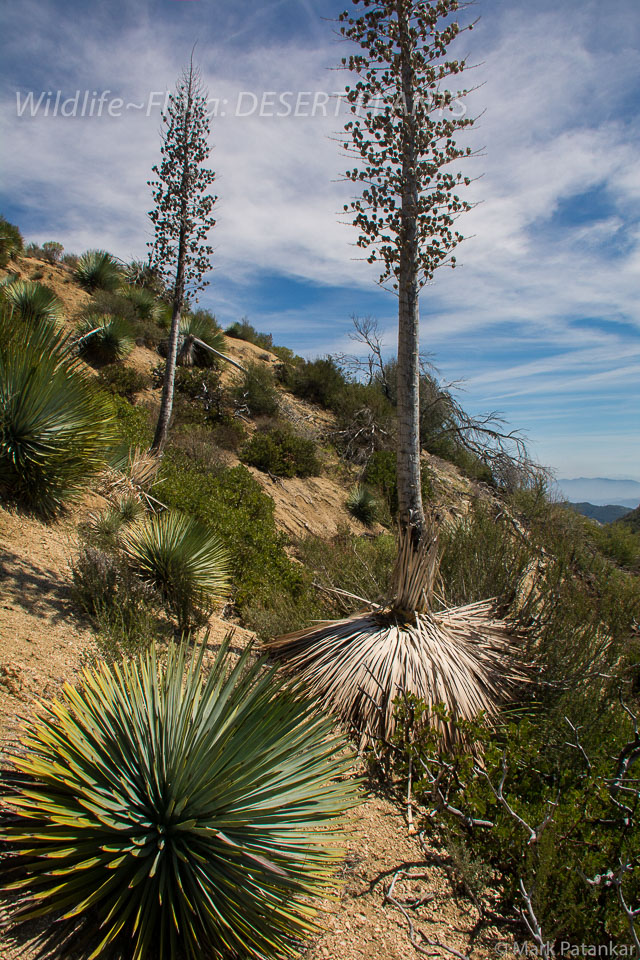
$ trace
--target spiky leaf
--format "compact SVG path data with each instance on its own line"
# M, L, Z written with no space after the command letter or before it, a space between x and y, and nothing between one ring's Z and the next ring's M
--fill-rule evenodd
M62 943L81 959L105 956L118 960L194 960L237 957L261 959L298 956L297 941L314 929L309 897L324 891L337 858L335 817L355 802L355 783L341 778L348 762L328 720L271 670L251 661L250 649L234 664L226 641L204 683L201 669L202 651L185 670L186 647L170 647L165 670L159 666L153 649L136 660L85 672L78 690L69 686L30 728L24 741L27 753L13 761L21 774L7 803L16 817L4 834L14 853L5 863L5 876L22 897L13 923L42 915L51 919L39 937L43 952Z

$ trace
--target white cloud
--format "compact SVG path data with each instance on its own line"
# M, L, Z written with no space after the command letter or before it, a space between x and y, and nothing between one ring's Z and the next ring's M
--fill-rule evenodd
M485 156L470 162L473 196L482 202L460 222L464 233L475 235L459 250L463 268L440 273L423 295L423 344L442 356L445 374L466 377L470 404L512 397L514 411L526 418L526 397L533 406L544 393L557 398L592 389L595 408L601 395L604 415L607 385L624 380L637 399L637 359L640 178L637 162L638 123L629 106L640 70L632 0L603 20L600 4L574 2L538 10L522 0L486 12L478 30L464 40L484 63L472 77L484 83L470 98L472 111L485 110L472 142L486 145ZM308 0L300 0L310 33L262 43L258 31L283 12L278 0L256 7L244 48L232 45L233 6L222 4L223 31L204 25L196 51L212 95L228 101L231 111L213 122L213 165L218 173L215 280L228 310L245 311L241 296L225 288L226 279L250 288L259 277L282 274L330 287L357 289L371 296L374 271L355 259L355 231L340 224L338 212L350 189L338 181L345 161L332 137L342 124L336 117L232 117L240 91L333 90L340 86L342 76L327 70L342 56ZM17 119L13 89L9 88L0 117L0 137L12 147L3 157L4 181L31 212L35 240L60 239L68 250L103 245L124 258L143 255L149 234L147 178L159 152L159 116L129 115L119 120ZM119 31L117 43L105 43L100 29L90 36L55 4L30 0L9 12L10 22L26 24L22 57L51 70L49 83L70 88L112 89L133 100L173 85L193 42L193 24L170 31L141 4ZM597 220L564 226L553 219L566 200L596 188L610 199L610 209ZM332 351L344 331L311 308L305 343ZM299 336L299 317L267 303L252 320L276 321L285 342ZM554 456L561 456L568 430L565 416L545 427ZM381 323L393 344L393 300L380 298ZM618 448L627 468L640 476L639 454Z

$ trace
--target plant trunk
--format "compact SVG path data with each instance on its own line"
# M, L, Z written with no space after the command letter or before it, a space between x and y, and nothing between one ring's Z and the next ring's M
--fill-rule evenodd
M400 237L399 286L398 365L397 369L398 415L398 437L397 460L399 520L403 529L412 528L412 538L417 544L422 536L425 520L421 494L419 415L419 322L418 237L417 225L419 195L416 174L416 119L414 109L414 81L412 60L413 44L408 29L406 2L398 0L397 8L402 65L402 89L405 111L402 120L402 148L403 182Z
M161 453L166 443L172 413L180 320L184 302L185 290L185 270L187 246L187 226L189 178L189 155L188 141L190 110L188 107L186 114L184 129L184 155L181 184L181 224L178 243L178 258L174 290L172 318L163 386L160 411L151 450L155 453ZM189 86L189 96L191 96L191 86Z
M150 450L155 453L161 453L167 440L173 405L177 352L181 314L181 306L178 298L174 297L172 317L163 385L160 410L154 438Z

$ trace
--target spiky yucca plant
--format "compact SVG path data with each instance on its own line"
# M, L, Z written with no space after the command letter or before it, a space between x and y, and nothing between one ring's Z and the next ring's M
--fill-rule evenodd
M204 313L186 314L180 321L177 360L178 365L191 366L209 366L215 363L216 354L224 356L225 342L224 335L208 315Z
M348 497L346 502L346 506L351 515L367 526L369 526L375 521L378 508L378 501L369 489L365 485L358 484L353 488Z
M122 271L115 259L107 252L102 250L89 250L79 257L74 273L76 279L81 286L91 292L97 289L113 291L119 287L122 277Z
M25 281L16 279L3 286L2 296L10 311L24 320L36 322L45 321L57 322L63 317L63 308L62 304L55 294L46 286L37 282Z
M162 316L164 311L164 306L151 291L142 286L128 285L123 288L121 295L131 303L135 311L136 315L140 320L147 321L158 322Z
M86 357L102 363L109 363L124 359L132 350L134 346L134 341L130 324L125 318L117 316L101 316L89 315L82 323L78 331L79 336L77 342L79 351Z
M111 502L105 509L90 515L84 527L89 542L100 547L115 547L119 540L120 536L126 527L142 517L145 512L145 508L139 499L130 494Z
M122 534L122 548L130 563L143 579L158 590L174 615L181 629L186 629L205 620L215 605L227 597L229 590L229 556L219 540L208 528L195 519L177 511L168 510L131 527Z
M4 495L46 515L52 515L74 496L85 482L103 468L109 447L113 442L113 410L90 377L80 369L78 360L71 356L65 336L49 322L29 323L17 330L8 315L0 317L0 489Z
M226 639L205 681L201 672L204 646L186 667L186 646L170 647L165 668L158 664L153 648L135 660L84 672L79 689L66 685L60 701L54 701L30 727L23 742L27 752L13 761L18 773L4 810L16 813L2 834L11 851L2 868L9 887L20 896L13 918L14 925L38 916L51 919L39 936L39 946L82 958L108 957L114 960L189 960L243 958L258 960L299 956L299 940L314 930L313 910L308 898L324 892L340 853L335 846L340 815L357 801L354 780L342 779L348 765L330 721L296 690L285 687L281 675L253 661L248 648L234 664Z

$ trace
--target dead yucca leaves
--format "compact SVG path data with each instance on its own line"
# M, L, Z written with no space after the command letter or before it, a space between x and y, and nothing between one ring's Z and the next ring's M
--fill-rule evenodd
M149 492L156 478L161 460L155 453L137 446L115 452L108 468L101 477L98 492L112 503L132 496L151 508L162 506Z
M430 709L443 702L452 720L441 724L444 741L451 741L456 735L456 721L473 719L481 712L494 715L524 677L515 657L514 638L506 622L497 617L491 600L435 612L430 609L434 585L438 572L438 537L432 532L423 536L419 544L413 544L410 533L401 533L394 579L394 597L386 607L361 613L339 621L323 623L270 641L267 647L287 661L288 669L307 684L310 690L357 732L362 743L375 739L388 739L394 730L394 700L406 693L421 698Z

